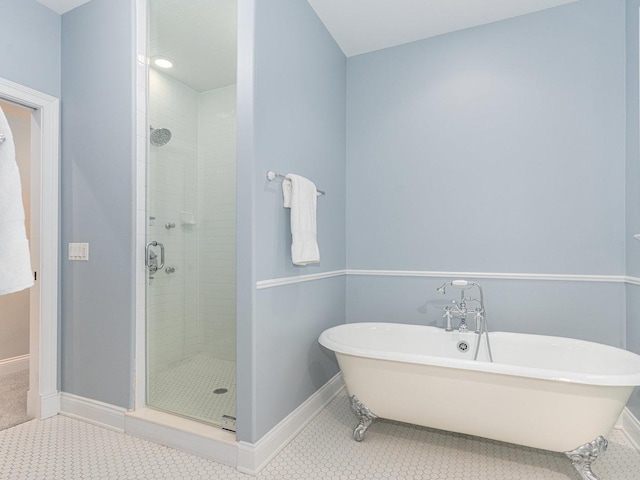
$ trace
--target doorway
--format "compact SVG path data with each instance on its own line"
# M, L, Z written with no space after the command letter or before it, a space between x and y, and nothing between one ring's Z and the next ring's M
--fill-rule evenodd
M31 419L27 412L27 395L29 384L29 339L30 317L30 289L25 289L20 291L0 296L0 329L3 333L0 337L0 431ZM26 238L30 238L30 213L31 187L30 183L31 157L31 115L32 109L0 99L0 108L7 120L15 151L15 160L20 174L22 199L25 215ZM0 138L0 142L5 143L9 132L0 132L4 137Z
M58 264L59 244L58 240L59 196L59 99L5 79L0 78L0 100L17 108L23 124L28 124L28 133L24 141L28 146L30 159L29 166L29 228L31 262L36 282L28 291L28 357L21 359L28 364L29 374L27 400L27 412L30 417L41 419L59 414L58 369L58 343L57 339L58 325ZM25 348L23 342L20 348Z

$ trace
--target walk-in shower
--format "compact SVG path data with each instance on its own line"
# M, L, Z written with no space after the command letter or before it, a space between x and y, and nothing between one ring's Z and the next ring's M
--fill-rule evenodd
M173 65L172 69L163 69L151 64L148 69L147 142L146 234L147 248L146 325L146 403L149 407L213 424L220 425L236 415L236 231L235 222L236 120L236 0L192 0L185 2L170 0L149 0L148 58L170 55Z

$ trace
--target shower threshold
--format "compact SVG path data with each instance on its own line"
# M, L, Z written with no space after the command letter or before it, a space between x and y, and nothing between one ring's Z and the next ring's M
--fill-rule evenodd
M224 464L236 468L238 461L238 444L234 433L223 430L219 427L197 421L151 408L144 408L125 413L125 432L130 435L141 438Z
M184 414L166 409L158 406L152 405L148 405L143 408L146 410L159 412L157 413L165 415L172 417L177 417L186 420L220 429L224 427L224 422L227 415L223 415L219 420L215 420L210 418L200 417L196 415Z

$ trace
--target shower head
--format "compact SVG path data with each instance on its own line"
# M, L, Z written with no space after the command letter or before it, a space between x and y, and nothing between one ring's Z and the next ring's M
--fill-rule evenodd
M152 145L160 147L166 145L170 141L171 137L171 131L165 128L155 129L152 127L150 127L150 141Z
M450 282L448 282L442 285L438 288L436 290L440 293L444 295L447 292L445 291L446 285Z

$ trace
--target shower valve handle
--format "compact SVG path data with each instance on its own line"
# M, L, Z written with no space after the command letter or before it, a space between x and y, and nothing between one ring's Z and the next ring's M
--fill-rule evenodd
M151 274L155 273L158 269L162 269L164 267L165 259L165 248L163 244L159 242L155 241L151 241L146 244L145 260L147 268ZM160 263L158 266L157 255L151 249L151 247L157 247L160 246Z

